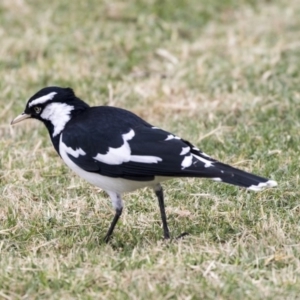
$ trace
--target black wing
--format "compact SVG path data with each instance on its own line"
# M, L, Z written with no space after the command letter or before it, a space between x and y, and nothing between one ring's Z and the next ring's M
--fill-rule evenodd
M173 177L184 176L207 177L217 177L220 172L213 167L214 160L204 154L188 142L183 140L168 132L152 126L130 112L120 109L109 107L94 107L75 118L67 125L63 133L62 140L66 145L74 150L81 149L87 154L75 157L68 153L71 160L86 171L99 173L99 174L112 177L120 177L133 180L146 181L151 180L156 176L166 176Z

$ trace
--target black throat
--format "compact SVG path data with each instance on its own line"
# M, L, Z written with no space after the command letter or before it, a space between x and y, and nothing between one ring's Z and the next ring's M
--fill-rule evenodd
M60 133L53 137L54 129L54 128L53 124L49 121L43 121L43 122L45 125L48 131L53 145L58 154L59 154L59 141L61 134L62 133Z

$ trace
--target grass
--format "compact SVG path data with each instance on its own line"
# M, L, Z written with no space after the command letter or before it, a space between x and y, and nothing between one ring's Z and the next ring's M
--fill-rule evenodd
M0 6L0 90L0 299L299 299L300 285L299 148L300 92L299 1L259 1L147 0L113 1L80 0L76 1L54 0L49 3L39 0L2 0ZM164 184L169 224L173 237L187 230L191 235L180 241L163 242L158 205L152 191L145 189L124 196L126 207L110 245L101 243L113 215L110 201L103 192L79 179L65 167L53 149L44 127L30 120L12 129L8 122L23 110L27 99L40 88L47 85L72 86L79 96L92 105L110 104L132 110L152 123L188 139L215 158L278 181L278 188L258 193L251 193L207 180L175 179Z

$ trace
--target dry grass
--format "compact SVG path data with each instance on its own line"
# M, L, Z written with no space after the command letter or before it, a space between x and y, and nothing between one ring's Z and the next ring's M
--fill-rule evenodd
M72 3L66 0L55 0L50 3L38 0L2 1L0 5L0 85L1 91L0 110L0 299L299 299L300 290L299 197L299 103L300 5L299 1L241 1L166 0L112 1L79 0ZM113 215L109 200L104 193L80 180L65 167L52 148L46 130L38 123L29 121L12 129L9 120L22 111L28 97L45 85L72 86L77 94L92 105L110 104L133 110L153 124L169 130L190 140L214 157L279 181L279 188L259 193L249 193L230 186L192 179L170 181L165 186L169 225L174 237L184 231L190 232L190 236L181 241L163 242L158 206L152 192L146 189L125 196L126 208L111 243L104 246L102 239Z

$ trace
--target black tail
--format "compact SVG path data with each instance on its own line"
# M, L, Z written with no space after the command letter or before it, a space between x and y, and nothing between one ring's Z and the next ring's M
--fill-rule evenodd
M210 178L216 181L223 182L234 185L244 187L250 190L259 191L265 188L278 186L276 181L275 181L246 172L215 160L198 149L194 147L191 152L192 158L192 163L189 167L184 170L185 176L203 177Z
M255 191L259 191L265 188L277 186L277 182L269 179L252 174L230 166L222 163L217 162L213 166L219 170L219 177L212 178L213 180L222 182L247 188L247 189Z

